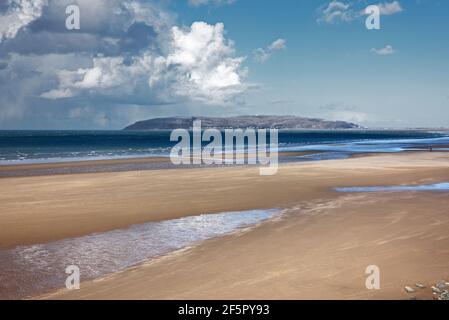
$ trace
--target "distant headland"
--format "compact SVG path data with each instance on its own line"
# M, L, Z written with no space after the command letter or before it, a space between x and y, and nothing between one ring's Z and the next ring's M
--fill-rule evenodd
M331 121L314 118L309 118L294 116L271 116L267 115L261 116L249 116L219 117L172 117L151 119L137 122L123 129L129 131L163 130L184 129L191 129L194 120L201 120L201 124L203 128L232 129L244 129L249 128L260 129L301 130L299 129L312 130L326 130L349 129L363 129L360 125L344 121Z

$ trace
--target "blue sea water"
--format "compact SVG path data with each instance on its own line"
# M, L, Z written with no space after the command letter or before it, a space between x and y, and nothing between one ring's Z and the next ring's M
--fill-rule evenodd
M125 131L0 131L0 165L27 163L39 163L84 160L92 160L157 156L167 156L175 143L170 141L170 131L133 132ZM419 148L428 149L430 145L435 146L449 144L449 133L414 131L371 131L361 130L359 131L280 131L279 136L279 151L317 151L317 155L309 155L297 158L298 161L304 161L343 158L355 153L384 152L399 152L413 148Z
M357 193L372 192L391 192L414 191L449 191L449 183L436 183L438 184L422 185L408 185L386 186L381 186L359 187L344 187L336 188L336 191L341 192Z

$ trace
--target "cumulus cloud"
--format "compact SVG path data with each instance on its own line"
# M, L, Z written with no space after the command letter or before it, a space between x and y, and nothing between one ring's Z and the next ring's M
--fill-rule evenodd
M372 47L371 52L378 55L391 55L395 53L396 52L394 48L390 45L387 45L383 48L377 49Z
M178 97L187 98L213 104L223 103L245 90L242 80L245 72L242 66L243 58L234 56L233 43L225 39L223 24L210 25L204 22L194 22L190 28L182 28L175 26L171 29L171 34L167 55L158 55L148 50L130 60L126 64L124 57L97 57L93 59L91 67L74 70L61 70L58 74L59 86L42 94L42 98L56 99L70 97L86 92L112 95L117 93L132 95L139 86L146 85L148 90L154 89L154 93L162 100L172 100Z
M14 38L20 29L28 25L42 15L43 8L47 5L47 0L7 0L7 8L6 12L0 15L0 43L6 39Z
M0 47L0 56L7 56L11 51L23 54L70 53L74 52L111 55L132 55L151 46L155 51L157 46L164 43L164 39L174 23L175 18L155 2L148 2L141 0L45 0L49 3L42 12L41 16L33 21L27 26L26 31L17 33L14 39L4 41ZM65 8L73 3L79 6L81 14L81 29L77 31L67 30L65 26ZM45 42L45 46L40 45Z
M272 51L285 49L286 47L286 40L284 39L277 39L267 48Z
M283 39L279 38L273 42L268 46L265 48L259 48L254 51L254 56L255 60L262 63L265 62L270 59L273 54L277 51L281 50L285 50L287 46L287 43L285 39Z
M390 3L382 3L378 5L380 10L381 15L392 15L403 11L403 9L399 1L394 1Z
M317 20L318 23L323 23L334 24L340 22L345 22L352 21L355 17L355 12L351 8L351 4L338 1L334 0L328 4L319 8L318 11L320 16Z
M0 124L9 126L12 120L40 115L42 121L43 110L52 110L53 116L66 111L65 118L75 121L77 112L71 110L83 105L89 105L102 110L119 110L121 105L126 110L138 106L154 106L159 109L168 104L191 105L208 107L226 105L247 91L249 87L245 82L246 70L244 63L245 57L236 56L233 42L226 37L223 23L210 24L203 22L195 22L190 26L177 26L175 17L164 6L164 1L127 0L8 0L0 4ZM81 14L81 30L68 31L65 27L65 7L70 4L79 5ZM107 120L101 114L83 119L96 125L117 123L116 118Z
M317 11L319 15L317 21L318 23L335 24L343 22L349 22L359 18L365 15L365 10L360 4L364 4L356 1L350 1L346 2L334 0L325 5L319 7ZM377 5L379 8L381 15L392 15L404 11L399 1L394 1L392 2L378 3Z
M172 38L170 52L166 59L167 71L163 74L170 74L169 69L175 70L175 92L182 96L192 97L196 99L216 102L225 101L243 90L242 79L245 75L245 70L241 67L244 57L235 57L235 50L232 42L225 39L224 32L224 26L221 22L215 25L210 25L204 22L194 22L190 28L182 29L177 27L173 27L172 32ZM151 84L161 78L158 74L150 79Z
M71 97L86 91L104 94L112 93L116 90L119 90L121 94L131 94L136 80L140 77L146 74L151 66L151 62L152 56L144 55L139 57L134 58L130 64L126 65L123 57L97 57L93 59L91 68L80 68L76 70L62 70L58 72L59 83L59 87L43 93L40 97L54 99Z

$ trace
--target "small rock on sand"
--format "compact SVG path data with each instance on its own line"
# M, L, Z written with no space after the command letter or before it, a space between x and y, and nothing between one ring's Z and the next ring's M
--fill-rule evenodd
M442 289L446 288L447 285L446 285L445 281L440 281L435 285L438 289Z
M441 292L443 291L438 288L434 286L431 287L431 288L434 293L439 293L437 294L441 293L443 293Z
M427 288L422 284L419 283L415 284L416 287L422 289Z
M407 293L412 293L416 291L412 288L408 286L405 286L404 289Z
M439 299L442 300L449 300L449 291L445 290L447 291L445 291L440 295Z

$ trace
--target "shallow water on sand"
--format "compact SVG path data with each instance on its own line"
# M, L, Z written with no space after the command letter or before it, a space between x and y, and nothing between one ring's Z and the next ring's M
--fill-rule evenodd
M365 192L385 192L392 191L390 192L411 191L449 191L449 183L437 183L439 184L423 185L412 185L406 186L408 185L398 186L383 186L361 187L346 187L336 188L336 191L341 192L354 192L358 193Z
M279 210L258 210L202 215L158 222L153 222L132 226L128 228L57 241L51 243L17 247L0 251L0 299L12 299L28 297L64 287L66 279L69 275L65 273L66 267L73 265L80 267L81 281L93 279L112 273L143 262L148 259L154 258L195 244L201 241L231 233L240 229L256 225L278 214Z

